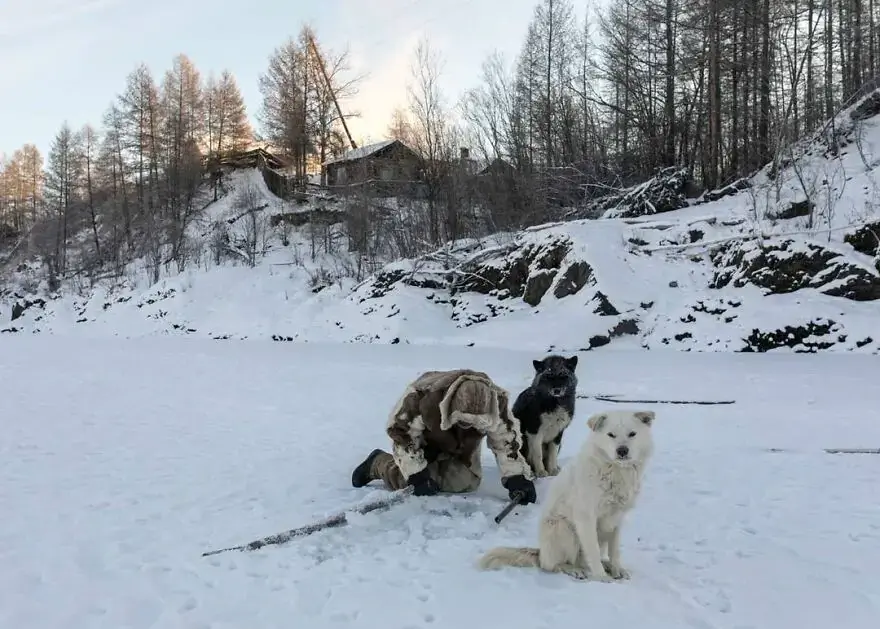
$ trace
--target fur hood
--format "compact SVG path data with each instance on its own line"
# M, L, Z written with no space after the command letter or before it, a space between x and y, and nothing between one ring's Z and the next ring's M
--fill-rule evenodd
M507 392L493 382L486 373L464 369L441 372L437 371L427 372L411 384L412 388L421 393L442 394L438 404L441 430L449 430L452 426L460 423L484 431L497 421L500 414L499 398L507 400ZM472 412L476 410L488 408L487 412Z

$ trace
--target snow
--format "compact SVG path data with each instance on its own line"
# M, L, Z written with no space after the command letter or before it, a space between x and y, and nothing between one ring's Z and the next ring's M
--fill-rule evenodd
M385 288L372 273L382 266L363 268L346 246L345 224L265 227L265 250L254 269L246 265L244 253L215 263L211 242L224 231L235 242L245 237L249 220L237 220L236 195L250 186L266 209L260 218L342 208L341 200L311 195L307 203L284 202L271 194L257 170L241 170L223 176L230 193L207 206L187 230L195 252L185 269L164 265L155 284L144 260L130 266L123 281L101 280L92 285L81 277L66 283L62 290L46 295L36 283L45 273L36 265L22 264L8 283L0 285L0 333L41 334L75 338L187 336L209 339L436 345L507 348L514 338L519 349L536 352L580 350L622 323L635 323L637 332L610 339L614 346L708 352L735 352L752 347L747 339L817 322L831 328L823 343L830 352L880 353L874 303L827 295L852 278L847 269L880 282L880 258L858 252L843 238L870 221L880 221L880 190L875 173L880 160L880 117L854 123L846 109L828 126L781 155L778 174L768 165L751 178L752 187L731 196L666 213L628 219L610 218L553 223L477 240L459 241L447 248L416 259L391 261L383 270L426 280L420 288L400 280ZM510 262L506 246L537 247L564 241L569 248L550 289L536 307L510 295L460 292L453 295L442 286L448 271L496 248L498 255L485 261L484 270ZM746 260L781 242L767 257L782 263L817 246L840 256L813 277L815 286L777 295L751 284L744 269L729 269L732 282L713 288L720 270L712 250L725 244ZM553 293L567 265L588 263L592 280L577 294L556 298ZM773 217L809 197L816 204L815 215L784 220ZM411 209L403 199L382 199L382 210L399 213L404 224ZM595 312L597 291L603 293L620 314L608 317ZM12 310L38 298L46 300L12 320ZM774 351L814 351L807 341ZM843 145L837 154L829 150L831 136ZM381 149L387 142L358 148L361 153ZM320 251L325 242L336 243L332 255ZM532 264L529 273L550 275Z
M557 300L550 289L536 308L517 298L466 292L451 297L447 291L398 284L381 291L367 270L358 275L355 258L344 252L312 254L313 244L325 238L306 227L287 230L267 228L267 249L254 269L235 259L213 264L209 242L220 225L235 238L242 238L247 220L229 222L242 212L234 207L237 192L251 186L267 206L265 216L339 207L337 200L316 198L304 205L284 202L271 195L257 169L234 172L223 179L231 192L207 208L189 228L190 239L204 243L201 255L182 271L166 266L157 285L146 280L144 268L134 267L127 281L66 288L11 322L12 305L34 296L14 284L6 295L0 289L0 331L94 338L174 335L206 338L422 344L505 348L513 337L520 348L535 351L582 349L623 319L638 322L638 334L613 339L615 345L700 351L740 351L753 331L769 332L818 320L834 322L837 340L828 351L880 353L874 305L828 295L813 287L774 296L752 285L709 288L717 269L709 255L713 245L741 243L748 260L764 245L786 241L788 257L816 245L841 255L837 262L878 277L878 260L855 251L842 237L867 221L880 219L874 169L864 165L879 162L880 122L871 118L850 132L851 143L837 156L824 155L825 144L815 142L796 147L800 172L790 166L771 179L766 168L753 177L753 188L711 203L703 203L673 212L630 219L583 220L543 225L519 232L460 242L427 258L394 261L385 268L442 281L447 254L454 265L512 242L523 247L564 240L571 244L562 266L581 261L589 263L595 281L577 293ZM766 218L804 198L804 171L820 182L841 180L838 191L811 188L818 210L812 228L804 217L787 220ZM610 318L593 313L595 292L604 293L622 315ZM331 239L344 244L344 225L339 224ZM395 198L384 203L390 211L406 211ZM843 195L831 207L821 195ZM503 264L503 253L486 266ZM771 257L782 260L784 253L777 251Z
M347 627L351 628L613 626L656 628L873 627L880 609L880 506L875 498L880 456L826 454L822 448L880 447L878 357L862 355L731 354L607 349L579 354L580 393L651 399L737 400L720 406L632 404L657 411L655 457L647 472L642 498L623 529L623 559L634 575L626 584L585 583L526 569L481 573L472 564L494 545L535 545L539 512L550 478L538 482L539 504L517 509L499 526L491 520L505 504L495 461L484 447L485 480L475 495L410 498L387 511L350 517L350 525L260 551L201 557L202 552L245 542L302 525L386 493L380 486L352 489L350 471L374 447L388 447L384 419L407 382L424 370L463 367L482 369L514 393L529 383L533 351L474 347L319 343L219 342L195 338L122 339L8 335L0 338L0 410L5 436L0 442L0 627L146 628ZM578 400L577 415L563 442L561 464L570 459L587 434L586 419L593 411L616 406L588 398Z
M576 294L556 299L552 287L534 308L518 298L411 286L402 281L380 290L377 281L345 249L344 223L335 225L329 237L310 228L266 228L266 250L252 269L238 259L213 262L210 241L223 229L234 239L242 239L248 226L236 206L237 193L251 186L266 206L265 216L342 208L338 200L314 197L306 204L284 202L272 195L257 170L236 171L223 178L230 192L208 208L189 226L189 238L203 247L185 270L163 266L159 283L152 284L144 264L132 266L125 281L66 287L12 322L10 310L36 295L24 287L34 279L24 271L5 293L0 286L0 332L37 333L80 338L183 336L217 339L275 339L316 342L420 344L506 348L513 338L520 349L541 352L552 349L575 351L586 347L621 322L636 322L638 333L612 339L615 346L726 352L742 350L755 330L763 334L823 321L834 328L832 352L880 353L874 305L825 294L843 284L839 278L822 286L773 295L751 284L710 288L719 269L711 254L714 245L740 245L746 260L758 255L763 246L786 242L785 251L775 250L767 257L781 261L817 245L841 256L813 279L831 278L840 265L861 271L866 278L880 276L880 260L858 252L842 238L870 220L880 220L880 193L874 169L880 162L880 120L874 118L855 124L844 111L834 124L781 156L783 167L775 177L769 164L751 179L752 188L721 199L662 214L628 219L585 220L541 225L521 232L462 242L426 257L392 262L384 268L442 283L448 268L498 247L502 252L484 268L505 264L504 248L512 242L521 248L565 241L570 245L555 283L567 265L586 261L594 280ZM805 217L783 220L771 218L809 196L817 205L812 226ZM596 292L603 293L621 314L611 318L594 313ZM848 142L836 156L828 150L831 135ZM397 198L382 202L387 211L408 212ZM320 252L321 241L342 243L332 255ZM387 142L358 148L360 152L378 150ZM781 351L812 350L801 344ZM734 271L731 278L743 281L743 273ZM531 266L531 273L548 273Z
M393 144L396 140L390 139L348 150L339 156L329 159L324 162L325 167L327 165L361 159L369 156Z

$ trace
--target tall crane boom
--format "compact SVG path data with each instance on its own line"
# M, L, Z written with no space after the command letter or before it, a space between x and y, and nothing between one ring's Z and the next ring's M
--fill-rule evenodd
M326 85L335 105L338 114L352 149L358 148L350 132L345 119L326 71L325 65L316 45L311 32L308 32L308 40L313 53L317 61Z

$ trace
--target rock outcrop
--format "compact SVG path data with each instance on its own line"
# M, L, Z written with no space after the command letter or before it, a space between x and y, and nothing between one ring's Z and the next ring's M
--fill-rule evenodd
M873 257L875 266L880 273L880 221L876 221L863 226L851 233L844 235L844 241L851 246L858 252L864 255Z
M750 284L763 288L769 294L784 294L807 288L813 288L831 296L842 297L856 301L870 301L880 299L880 275L847 260L845 256L813 242L778 238L762 242L754 241L736 241L713 252L710 257L716 269L709 288L721 288L727 286L741 287Z

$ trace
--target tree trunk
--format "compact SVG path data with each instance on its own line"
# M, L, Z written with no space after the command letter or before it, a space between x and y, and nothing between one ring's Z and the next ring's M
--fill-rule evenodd
M771 157L770 133L771 81L771 73L772 69L770 49L770 0L763 0L761 15L761 27L762 31L761 44L760 108L758 137L760 165L768 163Z
M665 139L665 166L671 166L675 164L675 136L676 132L675 117L675 74L676 70L675 57L674 5L674 0L666 0L665 11L665 51L666 55L665 72L665 100L664 104L666 128Z

